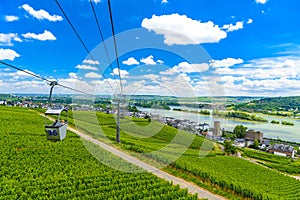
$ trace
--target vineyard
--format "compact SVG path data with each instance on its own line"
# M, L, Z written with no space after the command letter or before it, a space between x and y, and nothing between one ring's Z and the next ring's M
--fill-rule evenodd
M0 199L197 199L197 196L192 196L188 194L187 190L182 190L175 186L156 177L149 173L127 173L115 170L103 164L89 154L78 136L70 132L67 133L67 138L62 142L51 142L46 140L43 125L45 120L34 111L30 111L26 109L2 107L1 105L0 110L0 143L1 149L0 154L1 158L0 163ZM116 164L129 165L128 163L122 162L110 154L112 161L117 160ZM109 155L109 153L99 148L99 152Z
M150 153L164 147L174 140L177 134L181 134L188 141L192 141L189 147L182 156L170 165L165 168L166 171L172 172L177 175L184 177L188 174L194 176L195 183L201 182L202 186L206 184L211 190L223 195L233 193L238 196L253 199L299 199L300 191L300 182L297 180L274 171L268 169L240 158L225 156L215 147L205 158L199 158L199 149L203 143L204 139L200 137L195 137L190 134L155 122L150 124L148 120L139 119L129 120L123 119L121 127L123 131L121 133L121 143L120 148L138 153L152 160L154 159L163 162L168 161L174 153L171 148L162 154ZM93 130L97 127L96 123L92 124L86 120L83 124L94 136L101 140L105 137L113 141L115 137L115 122L113 116L101 113L96 113L103 132L97 134ZM147 137L153 129L158 132L151 137ZM174 145L180 146L185 141L175 141ZM88 119L88 113L81 113L85 119ZM233 198L230 195L226 197ZM213 188L218 188L217 191Z

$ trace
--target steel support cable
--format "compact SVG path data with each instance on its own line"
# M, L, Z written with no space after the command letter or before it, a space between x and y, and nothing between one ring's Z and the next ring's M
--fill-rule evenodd
M108 6L110 15L110 19L111 23L112 31L114 43L115 52L116 56L116 60L118 69L120 84L121 89L121 93L123 96L123 88L121 75L120 68L119 60L118 56L117 45L115 35L114 27L113 18L111 6L110 0L108 0Z
M29 75L34 77L45 81L51 84L53 81L47 79L36 74L34 74L34 73L20 68L5 62L1 61L0 62L0 63L11 68L15 69L19 71L21 71ZM59 83L58 83L55 85L62 87L66 89L72 90L83 94L94 96L94 95L84 92L80 90L75 89L68 86L63 85Z
M74 26L66 13L58 1L59 0L55 0L56 3L59 8L63 14L66 19L68 23L71 27L73 31L88 54L93 61L95 61L95 60L87 47L82 39ZM112 91L116 91L115 90L110 83L110 82L104 79L105 82L109 85L112 90ZM107 78L104 75L104 74L101 69L99 65L98 67L97 67L101 74L102 74L103 78Z
M112 71L113 76L116 77L116 74L113 73L113 69L111 59L109 55L107 47L104 39L103 34L101 30L100 23L99 21L94 7L93 0L90 0L90 3L93 13L96 23L98 30L103 44L104 50L105 48L106 55L108 59L109 65Z

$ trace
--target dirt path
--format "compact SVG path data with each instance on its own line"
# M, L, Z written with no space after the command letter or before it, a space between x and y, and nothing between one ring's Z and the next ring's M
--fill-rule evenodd
M187 188L190 194L195 194L197 193L199 199L219 200L223 200L227 199L223 197L212 193L192 183L185 180L172 175L161 170L140 160L121 151L111 146L97 140L87 135L82 133L74 128L68 126L68 130L78 135L82 138L95 144L106 150L119 157L126 161L135 165L157 176L158 177L163 179L169 182L173 182L174 185L178 185L183 189ZM40 115L44 117L43 113L38 115ZM49 117L50 120L54 120L52 119Z
M190 194L198 194L198 198L203 199L201 198L206 198L210 200L214 200L225 199L225 198L214 194L190 182L184 180L180 178L176 177L157 168L144 162L121 151L111 146L97 140L87 135L82 133L71 127L68 127L68 131L69 130L75 133L80 136L80 137L93 143L108 151L132 164L144 169L149 172L157 176L158 177L170 182L172 181L174 185L179 185L181 189L182 188L187 188Z

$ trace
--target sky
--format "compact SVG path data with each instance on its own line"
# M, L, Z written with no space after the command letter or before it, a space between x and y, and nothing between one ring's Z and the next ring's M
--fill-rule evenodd
M191 0L187 1L171 0L111 0L111 5L118 59L116 55L107 0L96 0L92 1L104 41L102 40L91 5L90 0L57 0L79 35L89 52L88 53L70 26L68 20L54 0L47 1L33 0L0 0L0 60L23 69L50 80L55 80L64 85L92 94L147 94L181 96L296 96L300 94L300 23L300 4L295 0L280 1L276 0ZM46 82L21 72L0 64L0 93L48 93L50 88ZM56 87L55 93L74 93L70 90Z

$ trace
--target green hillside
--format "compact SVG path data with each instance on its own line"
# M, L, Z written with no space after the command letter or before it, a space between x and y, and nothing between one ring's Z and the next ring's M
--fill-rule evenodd
M298 96L294 96L292 97L275 97L263 98L259 100L255 100L245 103L235 104L235 108L240 110L257 111L288 111L293 110L291 111L299 110L300 108L300 97Z
M0 106L0 144L1 148L0 153L0 199L109 199L197 199L197 197L188 195L186 190L182 190L177 186L173 186L149 173L127 173L115 170L103 164L93 157L86 149L78 136L68 131L66 139L62 142L53 142L47 141L45 135L43 127L44 119L35 112L24 109L15 108L11 108ZM111 160L112 164L121 165L119 164L131 166L127 163L123 162L102 149L98 148L98 152L111 156Z
M298 199L300 192L300 182L292 178L237 157L226 156L219 150L217 146L214 146L212 151L205 157L200 156L206 152L199 151L203 144L209 147L211 145L207 140L204 144L204 138L193 135L156 122L149 123L148 119L139 119L133 118L133 121L127 118L121 120L121 143L118 147L127 151L134 152L141 158L146 159L150 162L158 164L155 160L162 164L167 163L173 159L176 154L176 151L184 149L184 145L192 141L187 150L177 159L168 166L164 168L164 170L194 182L199 185L231 199L240 199L244 198L257 199ZM74 115L82 118L76 125L77 127L81 126L83 130L104 142L106 137L113 142L115 138L115 121L114 116L98 112L96 113L81 111L77 111ZM95 121L91 123L96 114L99 122ZM99 132L98 122L103 130Z

